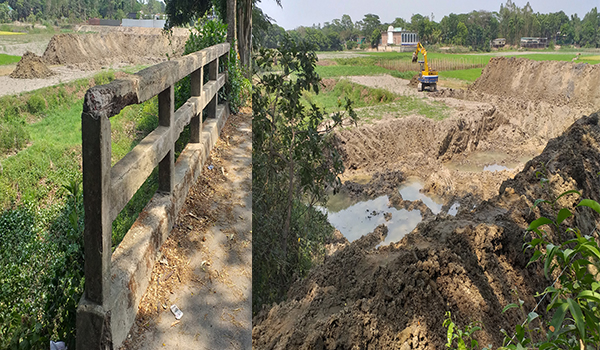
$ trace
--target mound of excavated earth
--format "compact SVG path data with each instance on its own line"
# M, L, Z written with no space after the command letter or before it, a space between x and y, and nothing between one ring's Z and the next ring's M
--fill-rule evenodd
M577 225L585 235L593 231L595 214L588 208L573 208L580 199L573 195L561 197L556 210L544 205L531 211L535 199L553 199L566 190L577 189L587 198L600 201L600 185L597 174L600 170L600 137L599 114L593 114L577 121L560 136L549 141L543 152L525 165L524 169L513 178L503 182L498 195L472 209L460 211L456 217L439 215L426 219L398 243L374 249L388 230L381 225L372 233L352 243L343 245L321 265L313 269L305 279L298 281L291 287L286 301L260 312L253 320L253 349L443 349L446 341L446 330L442 325L446 311L451 311L454 320L461 328L472 321L483 321L484 327L476 336L480 345L501 346L503 338L500 329L511 331L523 321L520 311L513 309L501 314L503 306L522 298L526 312L533 310L539 298L534 298L535 293L543 291L552 282L544 279L540 263L526 265L533 252L522 250L528 224L540 216L554 216L560 207L567 207L578 214L566 224ZM552 316L544 313L549 300L544 300L536 311L547 319ZM540 170L550 181L542 187L536 174ZM555 232L549 232L551 239L556 240Z
M150 64L166 60L167 56L176 57L181 55L188 36L180 34L169 37L164 34L140 34L133 32L110 31L101 33L85 34L59 34L52 37L43 56L46 63L53 65L70 65L83 69L96 69L100 66L118 63L133 64Z
M55 74L47 67L42 58L38 56L33 53L28 51L23 55L21 59L17 64L16 68L10 75L11 78L21 79L25 79L46 78Z
M574 104L585 106L592 105L597 107L600 103L600 65L592 65L585 63L578 63L558 61L535 61L524 58L514 58L499 57L491 59L482 74L470 88L469 90L531 101L544 101L559 105Z

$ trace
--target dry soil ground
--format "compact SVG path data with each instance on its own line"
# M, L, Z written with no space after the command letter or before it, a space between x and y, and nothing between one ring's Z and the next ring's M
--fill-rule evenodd
M161 249L162 257L156 262L149 287L141 302L136 321L128 339L122 349L251 349L251 294L252 252L251 140L252 134L250 112L230 117L206 165L212 165L212 170L204 169L197 183L191 190L170 237ZM178 322L168 308L175 303L184 314Z
M523 321L518 311L501 313L503 306L516 301L515 292L524 300L527 312L533 309L538 299L533 296L549 285L536 264L525 267L532 252L522 253L523 237L529 223L541 215L550 216L557 214L549 207L531 210L534 201L539 198L550 199L567 190L579 189L584 197L599 200L600 130L598 115L583 117L600 109L600 67L568 62L536 62L519 58L494 58L480 77L468 90L444 90L426 95L428 99L442 102L452 109L451 116L439 122L420 116L388 116L377 122L339 131L337 137L347 168L344 178L373 178L364 187L348 181L344 187L355 192L384 193L393 199L398 185L390 186L390 182L416 175L425 183L424 191L461 204L456 218L442 214L428 216L400 242L375 248L386 231L385 226L350 244L341 239L337 250L305 278L292 286L285 302L263 310L253 320L253 347L258 349L439 349L444 347L446 331L442 326L445 311L452 311L454 319L461 327L472 321L483 321L485 326L478 336L481 344L502 345L501 328L511 330ZM451 164L490 162L475 156L478 152L501 153L505 159L520 164L515 170L498 172L472 172L456 170ZM406 88L394 78L355 77L353 81L370 86L388 85L390 90L402 93ZM571 222L587 233L592 232L596 222L589 212L580 211L577 221ZM578 198L564 197L558 204L572 209ZM541 187L536 172L550 179L549 185ZM546 318L543 302L540 311Z

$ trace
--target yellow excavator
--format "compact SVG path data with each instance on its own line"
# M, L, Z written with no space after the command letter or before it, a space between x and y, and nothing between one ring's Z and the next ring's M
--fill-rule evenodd
M427 58L427 52L420 42L419 42L415 51L412 57L412 61L413 63L417 62L418 56L419 52L423 54L423 61L418 61L420 64L420 71L418 80L419 82L418 91L422 91L427 88L430 92L437 90L438 72L433 70L430 70L428 65Z

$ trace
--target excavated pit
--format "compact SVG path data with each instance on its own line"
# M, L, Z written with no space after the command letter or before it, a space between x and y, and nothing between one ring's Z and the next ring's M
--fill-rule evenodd
M526 266L532 252L522 252L523 236L529 223L540 216L554 216L556 211L546 205L531 211L535 199L550 199L567 190L577 189L587 198L600 200L600 128L596 111L600 109L599 66L561 62L534 62L526 59L496 58L485 68L481 77L467 90L445 90L427 95L432 99L443 102L454 109L452 116L439 122L418 116L390 119L337 132L337 141L346 165L342 192L351 198L386 196L390 206L416 206L415 202L394 195L408 177L418 177L424 184L423 194L440 196L445 202L439 214L422 215L422 221L398 243L378 246L388 235L387 227L381 226L358 240L349 242L337 233L336 243L328 246L329 256L304 279L295 283L289 291L287 301L263 309L253 320L253 347L257 349L437 349L445 347L446 330L442 325L445 311L452 311L454 322L463 326L472 321L482 321L485 327L477 336L480 344L501 346L503 338L500 329L512 330L524 320L516 309L501 314L502 307L517 301L513 289L517 290L526 310L532 310L538 300L533 296L551 284L543 276L540 264ZM576 225L585 233L592 232L596 219L589 210L573 208L579 199L568 195L557 203L579 213L569 224ZM551 181L542 188L536 174L541 171ZM496 171L467 171L459 167L464 165L483 170L487 166ZM539 310L543 317L546 304L542 303Z

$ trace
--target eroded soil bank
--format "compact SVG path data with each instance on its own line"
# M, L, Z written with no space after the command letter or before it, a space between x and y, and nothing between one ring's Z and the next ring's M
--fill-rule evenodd
M541 216L554 216L557 210L545 206L530 210L536 198L553 199L566 190L577 189L587 198L600 200L600 185L597 174L600 170L600 132L597 97L588 95L580 80L597 79L597 68L558 62L532 63L525 59L499 58L492 61L480 79L467 91L445 90L427 96L455 107L452 116L438 122L418 116L384 119L378 123L340 131L339 140L347 168L344 179L370 178L366 185L354 181L346 183L345 190L356 195L389 195L391 200L399 183L409 176L417 176L425 182L425 191L444 197L451 203L457 199L461 205L455 217L444 214L426 215L413 231L397 243L375 248L388 231L383 225L372 233L351 243L338 236L323 265L313 269L307 278L296 282L289 291L287 301L261 311L253 320L253 347L259 349L439 349L444 347L446 330L442 325L445 311L451 311L456 323L463 326L472 321L482 321L485 326L477 337L482 345L501 346L503 337L499 329L512 330L524 321L517 309L501 314L503 306L517 301L514 290L524 302L525 311L533 310L537 301L534 296L552 283L544 278L539 264L526 265L532 253L521 250L528 223ZM482 151L501 152L520 164L516 169L493 172L465 172L447 167L449 163L471 162L470 155ZM537 63L539 73L561 75L566 79L562 85L554 82L546 87L558 90L548 95L527 92L526 80L543 80L542 76L525 76ZM594 229L594 216L585 208L573 209L579 198L570 195L560 199L557 208L566 207L578 213L575 219L567 224L576 225L587 235ZM498 69L516 81L510 82L518 92L496 89ZM570 91L577 91L577 98L564 99L555 97ZM541 187L537 172L550 180ZM543 301L538 311L542 316L548 301ZM522 159L534 157L530 161L523 163Z

